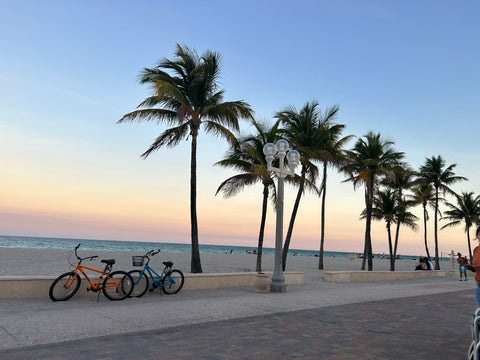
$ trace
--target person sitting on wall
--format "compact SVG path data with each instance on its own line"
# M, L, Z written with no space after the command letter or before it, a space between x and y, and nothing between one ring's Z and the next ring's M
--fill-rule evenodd
M415 270L429 270L429 268L428 263L424 257L420 257L419 261L420 262L416 265Z

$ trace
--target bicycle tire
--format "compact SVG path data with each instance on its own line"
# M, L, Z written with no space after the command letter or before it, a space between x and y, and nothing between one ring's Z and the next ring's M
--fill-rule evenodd
M176 294L182 289L184 282L184 277L183 273L179 270L174 269L163 277L160 284L164 293L168 295L172 294Z
M66 301L76 294L80 286L81 282L80 276L75 276L75 272L68 272L61 275L54 280L51 285L49 291L49 296L52 301Z
M147 292L149 285L149 280L145 272L142 275L140 279L139 279L141 272L140 270L133 270L128 272L128 273L132 278L134 282L134 287L130 297L141 297Z
M112 301L123 300L129 296L132 292L134 287L132 278L127 272L119 270L121 271L115 271L107 275L103 283L102 291L106 298Z

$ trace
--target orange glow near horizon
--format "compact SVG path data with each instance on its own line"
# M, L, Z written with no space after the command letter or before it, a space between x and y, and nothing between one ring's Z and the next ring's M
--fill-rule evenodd
M190 225L188 177L182 169L178 178L149 178L140 173L137 178L113 179L111 183L71 175L61 178L43 174L40 170L33 176L22 173L20 169L10 169L11 175L5 179L5 186L0 189L0 214L0 225L5 234L36 236L69 237L190 243ZM219 181L205 176L200 183L198 194L197 212L199 228L199 240L201 244L239 245L253 248L257 246L261 212L261 186L248 189L232 198L225 199L220 195L214 196ZM363 252L364 222L358 219L362 198L362 190L354 191L350 183L331 186L327 201L325 251ZM318 250L320 246L320 200L307 193L301 201L294 228L290 248ZM417 233L402 227L399 245L399 254L424 254L423 231L421 220ZM445 252L453 249L467 253L466 238L461 227L439 231L439 250ZM373 253L389 253L384 222L373 222L372 228ZM274 247L276 216L269 201L265 228L264 247ZM286 185L283 234L285 238L296 193L291 187ZM433 253L433 224L429 221L429 248ZM137 183L142 186L131 186Z

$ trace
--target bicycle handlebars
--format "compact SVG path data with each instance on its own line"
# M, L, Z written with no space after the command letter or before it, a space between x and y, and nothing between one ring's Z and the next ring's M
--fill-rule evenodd
M79 261L88 260L92 261L93 259L98 258L98 255L86 257L85 258L81 258L77 253L77 249L79 248L81 244L80 243L74 248L75 250L75 254L77 258Z
M152 257L161 252L161 249L158 249L158 251L152 250L148 251L144 256L147 260L147 265L149 262L151 257Z
M161 249L157 249L159 250L155 252L155 250L151 250L146 253L145 256L148 257L153 256L161 252Z

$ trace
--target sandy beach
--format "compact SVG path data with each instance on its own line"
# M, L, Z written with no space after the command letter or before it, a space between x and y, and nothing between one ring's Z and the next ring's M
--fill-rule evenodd
M32 249L14 248L0 248L0 276L18 276L22 275L45 276L51 276L58 275L71 269L68 259L71 250ZM250 254L211 254L201 253L202 270L206 273L255 272L256 262L256 255ZM141 252L96 251L79 249L78 254L83 257L98 255L98 260L83 263L89 266L101 268L100 259L116 259L114 269L128 270L135 269L132 265L132 256L145 254ZM323 277L323 271L318 270L319 257L295 256L288 256L286 271L300 271L305 273L305 283L309 283ZM189 253L171 253L163 252L153 257L150 263L152 267L163 268L162 261L172 261L175 267L187 274L190 273L190 263L191 257ZM352 261L347 258L335 257L324 257L325 270L329 271L350 270L360 270L362 259ZM404 259L396 261L396 271L414 270L417 261ZM274 271L274 255L262 255L262 271ZM389 259L374 259L373 270L389 271L390 267ZM444 261L440 263L442 271L451 269L451 263ZM75 258L72 253L71 259L72 263L76 264Z

